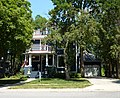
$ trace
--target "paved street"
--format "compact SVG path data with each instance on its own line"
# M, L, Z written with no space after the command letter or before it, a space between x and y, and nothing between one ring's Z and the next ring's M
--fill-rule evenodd
M59 91L52 90L54 91L50 90L46 91L47 90L43 91L41 90L37 90L33 89L35 90L4 90L0 91L0 98L120 98L120 93L118 92L108 91L110 92L104 91L106 92L98 91L61 91L57 90Z
M81 89L77 88L79 89L15 89L17 90L13 89L8 89L8 87L6 87L0 88L0 98L41 98L39 97L44 98L49 98L47 97L52 98L120 98L120 81L119 79L105 78L88 78L88 80L94 85ZM34 79L30 79L25 82L27 82L32 80Z

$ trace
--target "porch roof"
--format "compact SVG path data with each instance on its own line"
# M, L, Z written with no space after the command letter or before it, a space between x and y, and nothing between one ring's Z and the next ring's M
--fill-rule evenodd
M30 51L26 54L53 54L55 52L53 51Z

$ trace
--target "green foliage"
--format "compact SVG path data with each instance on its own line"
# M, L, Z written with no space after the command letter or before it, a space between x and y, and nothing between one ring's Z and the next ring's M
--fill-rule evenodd
M120 48L119 50L120 44L120 39L119 41L120 37L119 38L120 34L120 25L119 27L120 23L119 25L120 17L120 4L119 0L110 0L104 1L100 0L101 4L101 8L102 12L100 13L101 15L101 19L98 21L102 24L103 30L100 31L99 35L98 35L101 41L101 44L99 45L100 47L101 57L105 60L103 61L108 61L110 59L118 59L120 54Z
M89 43L89 45L92 44L90 45L95 44L100 41L99 40L99 39L97 35L99 31L99 27L100 25L89 13L82 11L81 10L81 14L76 17L76 24L72 25L71 28L71 30L72 34L73 32L72 37L75 42L76 40L80 47L81 47L85 49L88 47L86 47Z
M107 66L108 64L110 69L110 66L112 69L113 70L109 69L110 71L108 72L114 72L115 66L117 67L116 70L120 70L118 68L118 66L120 66L120 37L119 38L120 34L120 4L119 0L98 0L98 7L95 9L97 9L96 14L94 14L95 19L101 24L101 27L99 31L98 36L100 40L100 41L97 45L96 43L96 47L94 47L94 49L97 54ZM108 73L111 75L112 77L112 73ZM116 74L118 74L117 72Z
M96 1L94 0L60 0L62 1L58 0L51 0L53 3L55 7L54 9L49 12L49 13L52 18L51 20L55 22L55 24L59 26L65 30L67 26L72 25L70 24L75 23L75 19L77 14L79 14L80 10L85 10L83 9L89 10L90 8L92 13L92 9L94 10L93 6L94 7L96 5Z
M63 40L61 42L61 40L59 41L57 40L60 44L64 50L64 59L65 67L68 71L69 72L70 61L71 61L69 56L72 56L68 54L70 54L74 55L69 50L71 49L70 44L77 43L78 43L80 47L84 48L89 43L96 43L99 39L96 35L97 31L96 26L98 26L96 21L95 21L91 15L89 15L90 11L89 9L91 9L91 13L94 9L93 6L95 6L97 2L96 2L93 0L61 0L63 1L57 0L52 0L53 3L55 7L54 8L54 9L49 12L50 16L51 16L50 20L51 22L51 26L54 26L54 29L58 31L55 33L59 34L59 38ZM75 58L73 56L71 57ZM89 13L86 13L87 12Z
M27 80L27 76L26 76L21 73L17 73L17 74L10 77L8 78L11 79L20 79L20 81L24 81Z
M35 30L40 29L42 31L46 29L47 23L47 19L39 15L38 14L35 18L35 20L33 20L33 26Z
M104 63L106 63L106 65L111 63L116 62L116 65L118 65L117 62L119 62L120 62L120 4L119 0L51 0L55 6L54 9L49 12L50 16L51 16L50 21L50 23L53 28L54 32L52 36L50 35L54 43L56 39L62 48L64 48L65 58L64 63L65 61L67 67L69 64L68 54L70 53L69 51L70 49L69 44L72 43L78 43L80 48L82 49L81 54L84 49L89 50L93 52L97 55L98 58L101 58ZM82 59L82 54L81 57Z
M101 76L105 76L105 70L102 66L101 71Z
M20 55L24 50L25 52L26 46L27 48L30 44L32 36L32 26L30 4L27 0L0 0L0 51L1 49L0 53L0 57L5 57L8 50L9 50L15 55Z
M55 76L55 78L65 79L66 78L65 73L56 73Z
M79 73L71 73L70 76L72 78L81 78L81 74Z

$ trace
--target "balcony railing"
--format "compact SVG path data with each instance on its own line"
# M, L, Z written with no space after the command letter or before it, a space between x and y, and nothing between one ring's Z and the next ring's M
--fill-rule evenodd
M33 51L52 51L52 50L51 46L45 45L33 44L31 48L32 48Z
M37 35L35 36L40 35L47 35L51 32L47 30L47 29L43 31L37 30L35 30L33 34L34 36Z

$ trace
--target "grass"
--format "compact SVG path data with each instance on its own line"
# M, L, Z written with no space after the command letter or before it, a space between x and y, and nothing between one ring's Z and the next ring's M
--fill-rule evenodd
M3 86L7 84L13 84L18 83L18 82L27 80L27 77L21 74L17 74L13 76L12 76L8 78L9 77L1 78L0 81L0 86Z
M40 82L39 79L32 81L28 83L16 86L11 87L11 89L32 89L47 88L83 88L91 85L90 82L84 79L72 79L68 81L68 80L61 79L55 78L47 78L49 79L45 78L47 79L42 79Z

